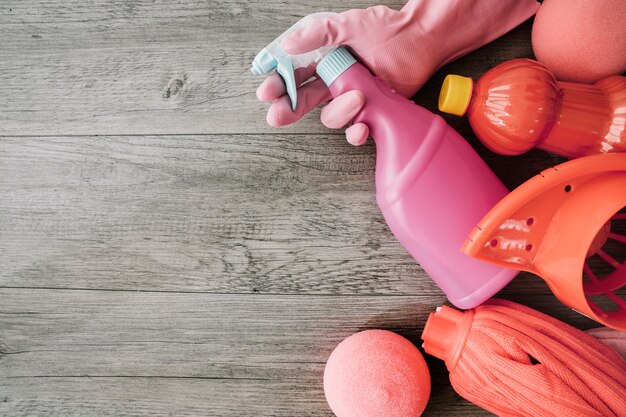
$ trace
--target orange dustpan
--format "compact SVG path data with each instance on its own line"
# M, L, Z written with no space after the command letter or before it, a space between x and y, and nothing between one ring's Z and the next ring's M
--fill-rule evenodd
M556 296L566 305L606 326L626 331L626 262L626 213L619 212L626 206L626 154L603 154L576 159L546 170L517 188L495 206L474 229L462 249L468 255L503 266L533 273L543 278Z

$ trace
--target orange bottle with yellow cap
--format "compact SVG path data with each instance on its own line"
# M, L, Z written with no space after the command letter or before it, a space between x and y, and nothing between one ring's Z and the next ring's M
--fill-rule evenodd
M461 116L466 114L477 137L489 148L495 152L506 155L519 155L535 147L570 158L593 154L626 151L626 76L612 76L591 85L557 81L544 65L529 59L516 59L501 64L489 71L476 82L469 78L450 74L444 81L439 100L439 109L443 112Z

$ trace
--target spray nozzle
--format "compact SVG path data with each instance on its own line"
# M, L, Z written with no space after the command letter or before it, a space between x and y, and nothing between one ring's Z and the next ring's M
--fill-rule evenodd
M307 16L296 23L257 54L252 64L251 71L254 75L268 74L275 70L281 76L283 80L294 111L297 105L297 88L295 80L295 69L306 67L317 63L325 56L335 48L333 47L323 47L303 54L295 55L288 55L282 48L281 41L290 34L316 20L325 19L335 13L316 13Z
M257 56L253 62L251 72L255 75L267 74L275 70L276 70L283 80L285 84L287 92L290 98L292 105L292 109L294 112L297 105L297 87L295 81L295 72L293 64L288 55L274 55L265 47Z

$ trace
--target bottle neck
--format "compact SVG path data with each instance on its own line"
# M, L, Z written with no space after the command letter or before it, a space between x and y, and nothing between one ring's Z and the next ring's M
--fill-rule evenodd
M436 312L430 314L425 326L421 337L424 342L423 345L425 352L438 358L444 360L449 371L453 372L461 356L471 329L476 310L468 310L463 312L447 306L438 307Z
M560 103L555 112L553 122L542 141L536 146L546 151L572 158L594 153L605 153L602 149L606 138L606 131L611 119L611 107L603 90L595 85L591 85L563 82L557 83L562 95Z

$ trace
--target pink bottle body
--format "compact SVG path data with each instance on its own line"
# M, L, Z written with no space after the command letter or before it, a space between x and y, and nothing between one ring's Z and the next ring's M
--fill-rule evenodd
M460 248L474 227L490 209L509 192L506 188L466 141L440 117L419 106L392 90L357 62L339 76L329 87L333 97L352 90L359 90L365 95L365 106L353 120L368 125L377 147L376 178L377 202L391 231L444 292L452 304L463 309L473 308L490 298L513 279L518 272L473 259L461 252Z

